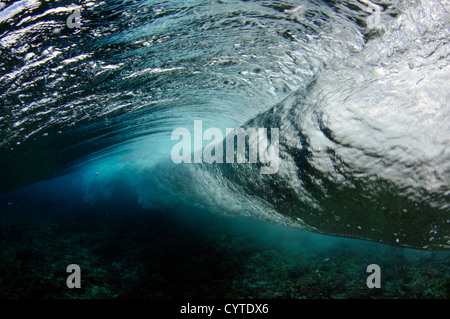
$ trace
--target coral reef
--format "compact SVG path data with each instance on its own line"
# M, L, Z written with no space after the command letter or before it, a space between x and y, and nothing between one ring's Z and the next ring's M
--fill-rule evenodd
M139 211L129 213L119 212L77 211L67 207L65 211L25 208L12 205L2 205L0 214L0 298L261 298L301 299L322 298L450 298L450 254L441 252L424 252L386 246L373 243L326 237L311 237L303 232L249 220L205 215L201 212L189 212L189 217L174 213ZM382 288L370 290L366 285L366 266L377 262L382 270ZM69 290L66 285L66 267L74 262L81 267L82 288Z

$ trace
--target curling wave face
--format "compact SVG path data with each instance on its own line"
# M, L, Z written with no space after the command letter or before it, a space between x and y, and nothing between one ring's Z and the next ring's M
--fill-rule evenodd
M82 18L80 28L67 29L66 18L74 8L35 1L22 1L6 6L0 13L0 90L2 105L0 124L2 129L1 164L2 190L10 189L94 160L101 175L89 173L86 179L86 201L109 196L117 182L131 190L145 208L175 205L199 205L219 213L240 214L317 232L424 249L450 249L448 122L450 82L448 49L450 4L446 2L416 1L383 2L349 1L344 3L327 1L224 1L209 3L200 1L84 2L80 3ZM280 165L277 174L261 175L260 164L175 164L170 161L170 132L176 127L189 127L196 118L211 127L275 127L280 129Z

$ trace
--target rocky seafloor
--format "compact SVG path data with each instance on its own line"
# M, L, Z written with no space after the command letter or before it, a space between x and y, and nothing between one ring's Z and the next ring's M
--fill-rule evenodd
M41 205L27 205L23 203L5 202L0 204L0 298L146 298L150 299L195 298L265 298L295 299L336 298L419 298L444 299L450 297L450 253L417 251L361 241L321 236L243 218L227 218L208 214L200 211L183 213L144 211L134 207L127 212L122 209L103 210L98 207L81 210L48 203ZM366 284L367 275L366 266L374 262L381 267L381 288L369 289ZM69 289L66 285L67 274L66 267L70 264L78 264L81 269L81 289Z

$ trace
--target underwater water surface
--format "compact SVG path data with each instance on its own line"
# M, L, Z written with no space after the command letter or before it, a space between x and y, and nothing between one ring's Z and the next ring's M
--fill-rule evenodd
M0 298L259 298L263 299L364 298L450 298L450 244L449 65L450 1L353 1L257 1L230 0L212 1L52 1L0 1ZM270 163L261 161L249 162L252 151L251 137L245 145L246 162L205 162L209 139L203 134L209 127L221 132L238 127L247 130L264 127L271 137ZM174 162L175 130L194 133L188 138L193 157L183 163ZM82 288L70 289L66 283L70 263L80 265ZM381 288L369 288L367 266L375 264L381 268ZM197 144L198 120L202 123L203 145ZM269 174L260 173L269 165L277 169ZM216 159L229 159L214 148Z

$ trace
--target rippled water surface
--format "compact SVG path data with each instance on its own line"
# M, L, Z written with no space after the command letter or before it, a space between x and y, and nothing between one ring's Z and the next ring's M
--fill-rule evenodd
M220 216L238 216L318 233L422 250L447 251L450 247L450 203L449 118L450 67L449 63L450 1L352 1L234 1L51 1L0 1L0 187L3 212L23 208L39 194L41 202L57 201L56 206L39 206L39 211L68 210L110 212L113 206L127 214L134 210L192 212L200 210ZM194 120L202 120L203 128L278 128L280 165L276 174L260 174L261 164L174 164L170 156L174 144L170 134L176 128L193 128ZM47 182L30 192L24 187L62 175L65 182ZM80 20L73 20L75 10L80 10Z

